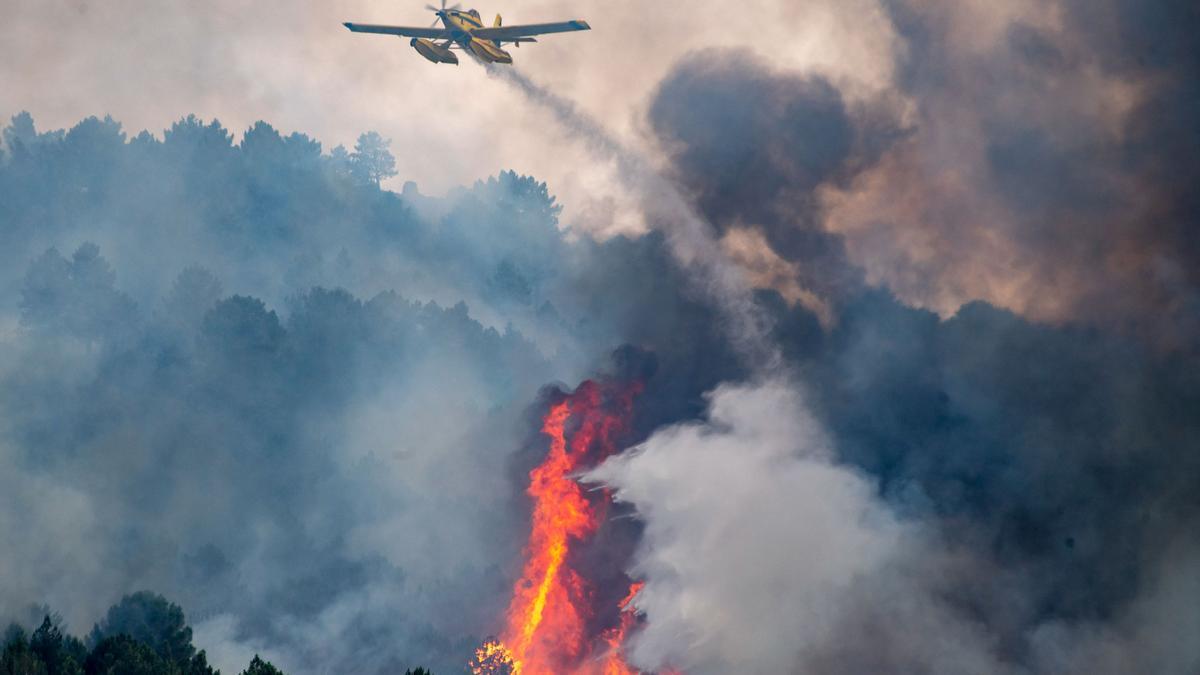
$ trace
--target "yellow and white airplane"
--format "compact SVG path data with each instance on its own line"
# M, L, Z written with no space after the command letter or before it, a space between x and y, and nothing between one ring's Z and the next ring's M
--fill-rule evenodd
M512 64L512 56L501 48L505 42L515 43L519 47L522 42L537 42L533 35L590 30L587 22L580 20L551 23L503 26L500 15L496 16L493 26L485 28L477 10L461 10L458 5L447 8L443 0L441 8L425 5L438 16L429 28L350 23L343 24L353 32L392 35L412 38L410 44L424 57L432 62L458 64L458 58L451 50L460 49L468 52L484 63Z

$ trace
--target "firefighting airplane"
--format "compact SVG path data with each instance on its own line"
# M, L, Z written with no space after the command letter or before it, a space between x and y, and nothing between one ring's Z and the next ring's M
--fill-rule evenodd
M392 35L412 38L410 43L423 57L432 62L458 64L458 58L451 50L460 49L469 52L484 63L512 64L512 56L501 48L504 42L514 43L519 47L521 43L537 42L533 35L590 30L590 26L582 20L537 24L502 26L500 15L496 16L493 26L485 28L477 10L462 11L457 5L447 8L443 0L441 8L425 5L438 16L430 28L348 23L343 24L352 32ZM439 21L444 25L437 27Z

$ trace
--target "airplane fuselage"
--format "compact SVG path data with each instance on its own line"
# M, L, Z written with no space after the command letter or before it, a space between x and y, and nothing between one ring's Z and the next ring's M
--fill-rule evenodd
M472 35L473 30L485 27L479 17L475 14L458 10L444 10L437 12L447 31L451 33L451 39L482 61L492 63L512 63L511 55L503 49L494 41L477 38Z

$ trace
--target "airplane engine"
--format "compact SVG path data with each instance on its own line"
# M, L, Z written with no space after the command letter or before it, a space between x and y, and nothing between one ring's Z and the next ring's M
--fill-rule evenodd
M410 43L418 53L428 60L435 63L448 63L457 65L459 62L457 56L449 49L441 46L427 39L421 38L413 38Z

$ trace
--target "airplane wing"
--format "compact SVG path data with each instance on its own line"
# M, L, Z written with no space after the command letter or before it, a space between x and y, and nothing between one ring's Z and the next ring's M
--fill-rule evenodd
M381 34L430 39L446 39L451 37L450 32L442 28L393 26L351 23L343 23L351 32Z
M483 39L505 41L536 35L587 30L591 29L586 21L576 20L563 22L478 28L470 32L473 36Z

